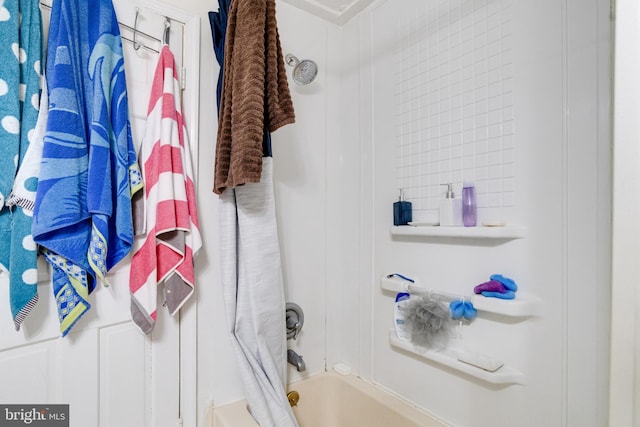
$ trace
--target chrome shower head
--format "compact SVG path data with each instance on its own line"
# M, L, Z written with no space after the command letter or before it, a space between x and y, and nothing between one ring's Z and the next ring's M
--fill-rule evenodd
M293 67L292 76L293 80L298 84L302 85L306 85L310 83L314 80L317 75L318 68L316 63L314 61L307 59L301 61L295 56L291 54L287 54L285 57L285 61L289 66Z

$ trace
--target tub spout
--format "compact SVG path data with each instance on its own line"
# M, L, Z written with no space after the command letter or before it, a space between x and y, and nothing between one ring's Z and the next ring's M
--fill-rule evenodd
M290 349L288 349L287 354L287 359L290 364L296 367L297 371L300 372L305 371L306 368L305 363L302 356L298 355L294 350Z

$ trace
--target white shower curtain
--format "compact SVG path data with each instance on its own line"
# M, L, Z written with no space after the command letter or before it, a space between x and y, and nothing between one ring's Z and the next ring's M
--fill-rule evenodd
M285 304L275 210L273 186L272 157L264 157L260 183L250 183L225 190L221 196L221 235L222 281L228 325L239 365L251 414L262 427L286 427L298 425L286 396L286 351Z

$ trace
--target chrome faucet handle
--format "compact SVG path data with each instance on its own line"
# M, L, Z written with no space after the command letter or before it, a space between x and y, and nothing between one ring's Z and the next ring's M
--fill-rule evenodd
M286 303L286 331L287 339L296 339L298 334L302 328L304 321L304 315L301 307L294 303Z
M297 372L302 372L306 370L306 366L302 356L298 354L293 350L292 349L288 349L287 354L287 359L288 363L296 367Z
M291 338L295 339L298 338L298 332L300 332L300 322L299 322L294 325L293 326L293 335Z

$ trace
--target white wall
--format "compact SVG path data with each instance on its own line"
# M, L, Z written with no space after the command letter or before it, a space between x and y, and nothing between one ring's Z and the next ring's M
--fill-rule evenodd
M640 71L640 56L637 49L640 39L640 7L636 1L623 1L616 2L615 92L614 145L613 237L612 250L613 257L612 270L612 318L611 363L610 426L637 426L640 422L640 401L638 393L639 380L638 335L637 319L638 313L638 257L640 247L637 218L640 214L640 178L638 171L640 156L638 141L640 137L640 82L638 78Z
M296 123L285 127L273 134L274 174L278 221L287 302L291 301L300 305L304 312L304 326L296 340L289 340L288 345L304 358L307 370L300 374L289 365L289 379L294 380L323 370L325 361L326 271L327 244L325 230L327 219L326 207L327 133L327 89L330 84L328 76L327 45L329 25L324 21L283 3L278 3L279 29L284 53L292 53L300 59L311 59L319 65L318 75L312 85L302 86L295 83L290 79L289 84L296 112Z
M513 91L517 181L514 205L497 211L504 219L527 226L527 238L497 246L393 240L388 233L395 194L393 73L395 28L419 12L422 2L415 0L386 0L340 28L278 1L279 28L284 52L315 60L321 68L315 84L303 88L291 83L298 122L274 133L275 180L287 298L301 305L306 313L302 336L293 345L306 360L308 376L340 362L458 426L606 426L607 402L609 208L608 8L605 1L512 1L514 82ZM386 335L391 324L392 298L379 290L377 278L388 271L406 271L439 288L465 293L494 271L517 278L521 288L541 296L545 303L542 317L517 323L483 315L464 331L464 340L476 349L500 357L526 374L526 386L493 387L392 350ZM228 341L218 268L217 197L211 192L215 135L215 86L218 70L213 54L206 12L218 5L199 0L169 1L202 16L199 200L205 248L198 260L198 414L200 426L206 408L242 398L242 387ZM292 380L301 377L290 369Z
M350 71L355 75L371 70L362 86L371 88L371 103L361 102L360 108L372 112L358 126L372 128L372 147L364 153L374 152L373 182L367 182L367 170L362 171L363 182L373 194L373 279L361 286L373 288L373 380L458 426L475 426L599 426L608 423L608 365L610 192L609 59L608 2L532 1L497 2L509 7L513 69L513 105L516 188L513 204L478 212L480 217L499 216L509 222L527 226L527 238L495 246L447 240L392 239L388 232L392 221L391 205L396 198L398 182L395 167L398 116L406 113L398 109L393 95L400 48L395 34L411 25L419 31L421 16L430 2L389 0L345 26L345 35L355 27L369 26L369 31L360 31L361 44L371 44L371 58L362 54L360 68ZM375 278L390 272L404 272L418 277L430 287L466 294L496 271L516 279L522 289L543 298L543 315L533 320L513 321L495 316L481 316L464 330L463 343L474 349L497 357L526 374L526 386L494 387L389 348L387 332L391 326L392 295L379 292ZM496 1L473 2L479 12ZM336 315L329 310L328 319Z
M369 26L361 20L356 20L351 24L331 32L328 45L329 55L329 66L328 75L332 83L328 89L327 190L327 314L326 318L327 330L326 365L329 370L337 363L347 364L356 373L366 378L371 378L371 369L374 356L371 352L371 342L373 306L372 267L373 243L371 202L373 195L372 129L368 120L374 94L370 87L371 69L360 65L368 61L370 52Z

